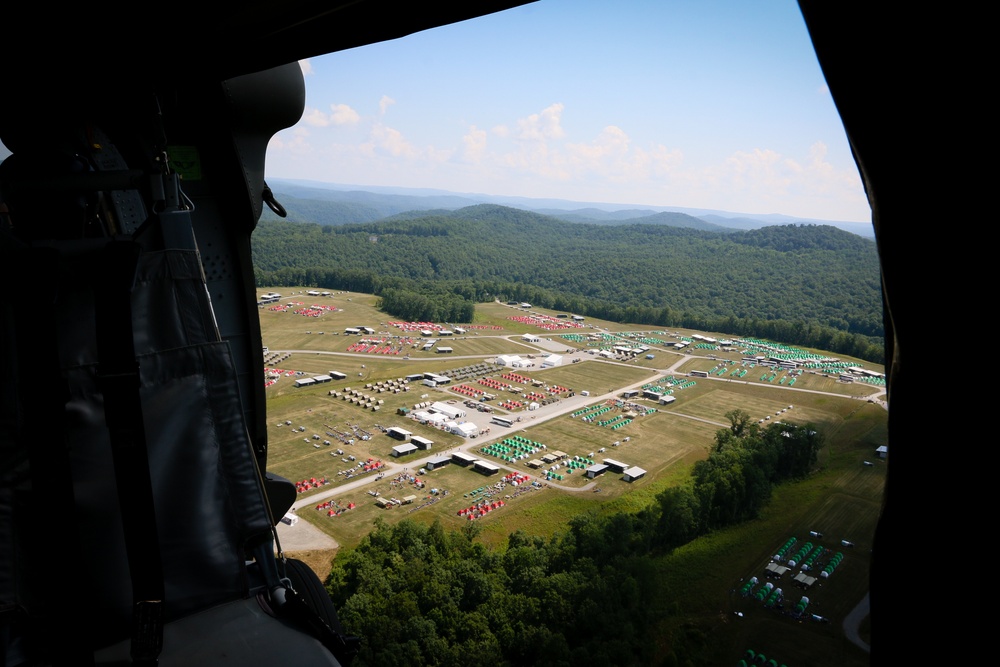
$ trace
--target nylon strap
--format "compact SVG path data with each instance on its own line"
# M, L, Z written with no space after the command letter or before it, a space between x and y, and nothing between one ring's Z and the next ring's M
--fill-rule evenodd
M139 368L134 349L131 297L141 247L133 241L112 241L103 251L95 296L95 315L97 328L98 380L104 399L105 420L109 431L115 470L115 475L133 592L131 654L134 666L156 666L163 643L163 624L162 611L164 595L163 571L156 527L154 502L140 396Z

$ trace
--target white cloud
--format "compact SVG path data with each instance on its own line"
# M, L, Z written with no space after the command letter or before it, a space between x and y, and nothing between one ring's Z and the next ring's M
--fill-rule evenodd
M272 136L268 144L268 158L272 157L272 154L279 154L283 153L299 155L313 152L313 147L310 141L310 133L306 128L300 127L296 127L289 130L282 131Z
M865 209L867 205L856 169L851 167L839 169L827 160L827 146L822 142L816 142L809 149L805 158L801 160L767 149L734 152L720 165L687 175L690 179L690 192L700 194L703 200L710 196L714 202L706 206L750 213L784 212L793 215L795 211L809 212L797 215L822 219L858 219L857 211Z
M412 144L407 141L399 131L381 124L375 124L372 129L371 136L373 145L387 152L394 157L414 158L420 153Z
M356 111L346 104L331 104L330 107L332 113L328 115L317 109L308 107L304 110L302 118L300 122L313 127L327 127L333 125L339 126L344 125L352 125L357 124L360 120L360 116Z
M826 144L818 142L793 156L766 147L735 151L707 166L688 166L689 155L676 148L628 133L624 125L609 124L591 137L571 137L562 123L565 105L557 103L510 122L484 126L468 123L463 130L436 140L438 148L422 137L412 137L372 117L363 117L347 104L331 104L329 114L308 107L294 133L282 132L271 141L275 167L284 163L286 172L301 172L308 166L333 182L357 182L360 178L372 184L396 184L539 196L558 196L585 201L605 201L714 208L750 213L782 212L816 218L853 220L868 207L854 163L842 168L831 163ZM309 129L356 126L358 134L342 132L339 145L320 141L321 131L310 137ZM379 113L385 116L395 100L385 95L379 101Z
M424 152L427 162L431 164L441 164L446 163L455 155L455 151L450 149L438 149L432 146L428 146Z
M307 58L297 61L304 76L308 76L314 73L310 59Z
M327 127L330 123L330 119L326 114L319 110L314 108L306 107L304 111L300 122L315 127Z
M518 138L523 140L536 141L544 141L563 138L565 133L561 125L561 115L564 108L564 104L556 103L546 108L539 114L534 114L525 118L518 120Z
M588 144L569 144L568 147L581 165L591 169L598 169L602 163L609 159L621 159L628 153L630 140L627 134L617 126L607 126L595 140Z
M331 122L335 125L341 125L356 124L360 121L360 116L356 111L346 104L331 104L332 113L330 117Z
M721 170L721 174L724 180L729 180L732 186L741 189L751 187L765 189L774 192L783 191L789 184L789 171L795 172L794 162L789 165L777 152L769 149L755 149L751 152L745 152L739 151L727 158ZM781 169L783 164L791 169L786 171Z
M670 149L662 145L657 145L650 151L649 155L652 168L654 175L659 176L675 173L680 167L684 160L684 155L682 151L678 149Z
M481 161L485 154L487 142L487 132L476 127L472 126L467 134L462 137L462 139L465 149L463 154L465 158L475 162Z

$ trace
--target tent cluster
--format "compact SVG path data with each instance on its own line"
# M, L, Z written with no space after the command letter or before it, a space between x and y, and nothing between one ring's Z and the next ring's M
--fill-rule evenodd
M735 341L746 347L744 354L760 354L776 360L819 361L829 358L822 355L806 351L789 345L752 337L740 337Z
M313 304L314 305L307 306L294 311L294 314L309 317L319 317L326 312L336 312L339 310L334 306L328 306Z
M575 418L586 414L592 411L600 409L605 406L597 405L588 406L576 411L571 413L571 417Z
M478 383L491 389L499 391L505 390L509 390L513 385L493 379L494 378L485 377L477 380Z
M764 602L772 592L775 588L774 584L770 582L766 582L754 595L754 599L759 602Z
M503 482L516 487L527 482L531 482L531 476L515 472L511 472L503 477Z
M417 332L430 331L434 332L439 331L443 328L441 325L430 322L412 322L394 321L392 322L387 322L387 326L393 326L405 332Z
M307 480L302 480L295 483L297 493L302 493L328 484L328 480L324 477L318 480L317 478L313 477Z
M614 406L607 405L602 406L593 406L589 408L585 408L572 414L573 417L580 415L583 415L583 421L590 423L597 417L612 410Z
M800 564L800 570L807 571L811 569L816 560L824 551L824 547L816 545ZM796 556L789 560L789 566L794 567L799 561L802 553L806 550L805 545L796 555ZM812 543L807 543L807 546L812 546Z
M787 667L784 663L779 663L774 659L769 659L762 653L757 653L748 648L743 658L737 662L737 667Z
M362 464L362 472L373 472L381 469L385 467L385 464L379 459L373 457L369 457L366 462Z
M617 430L631 423L633 420L620 414L610 419L597 422L599 426L605 427L609 427L613 430Z
M779 549L773 557L773 560L781 562L780 561L784 560L785 556L788 552L797 542L797 538L791 536Z
M520 460L525 459L541 450L547 449L545 445L536 441L531 441L523 437L517 435L508 437L501 441L485 446L480 449L481 453L499 458L509 463L514 463Z
M672 384L663 385L658 382L653 382L642 385L643 392L650 391L660 394L662 396L668 396L673 394Z
M532 383L533 379L515 372L509 372L501 375L503 379L509 380L518 384L522 384L527 385Z
M335 500L330 500L316 506L317 511L327 510L327 517L337 517L347 511L355 508L356 504L352 502L348 503L346 507L341 507Z
M530 324L548 331L552 331L576 328L581 328L585 326L577 322L552 317L545 315L538 314L529 316L511 316L507 319L524 324Z
M800 549L788 559L788 566L794 567L800 562L813 550L814 546L812 542L805 542Z
M293 377L297 375L303 375L303 373L299 371L279 369L275 368L265 368L265 388L274 385L282 376L287 377Z
M467 396L471 398L478 399L481 395L485 393L484 391L470 387L464 384L461 384L450 387L450 391L452 391Z
M502 500L498 500L491 502L484 501L480 503L458 511L458 516L464 516L471 521L499 508L504 507L506 503Z
M796 605L794 609L795 614L800 615L804 613L810 602L809 598L804 595Z
M642 390L651 390L664 395L668 395L672 394L674 389L684 389L696 386L696 382L689 379L682 379L671 376L667 376L657 381L642 386Z
M347 352L371 354L392 355L398 355L404 352L406 347L413 342L409 339L401 339L397 343L385 338L365 338L347 348Z
M821 572L819 576L822 578L827 578L830 576L843 560L844 556L842 552L837 552L831 559L825 568Z

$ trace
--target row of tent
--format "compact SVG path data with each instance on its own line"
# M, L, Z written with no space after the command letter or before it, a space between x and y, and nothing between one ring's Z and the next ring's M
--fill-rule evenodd
M783 663L779 663L774 659L769 659L762 653L757 653L751 649L747 649L743 658L736 663L738 667L752 667L756 666L771 667L788 667Z

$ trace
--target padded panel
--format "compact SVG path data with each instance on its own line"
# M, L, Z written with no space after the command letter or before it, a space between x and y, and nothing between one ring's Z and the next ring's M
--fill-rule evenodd
M215 667L219 665L232 665L236 667L278 667L284 665L307 665L311 667L341 667L339 663L319 641L283 620L272 617L265 613L255 599L247 599L219 606L166 625L164 629L164 649L159 658L159 667ZM96 652L96 667L125 667L129 664L129 642L121 642Z

